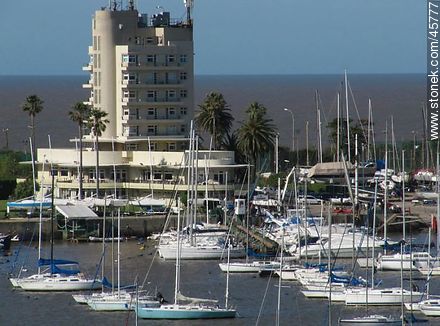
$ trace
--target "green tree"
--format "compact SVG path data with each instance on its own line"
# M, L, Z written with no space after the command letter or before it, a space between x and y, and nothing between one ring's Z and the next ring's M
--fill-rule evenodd
M199 109L195 116L195 123L201 130L207 132L212 136L214 149L216 149L218 144L220 144L225 135L232 129L232 123L234 119L230 112L230 110L222 94L213 92L211 92L206 97L203 103L199 105Z
M358 134L358 144L359 152L362 146L367 144L366 134L364 131L364 126L368 125L368 120L362 119L355 124L353 123L352 119L349 119L350 137L350 156L354 159L355 147L355 137L354 135ZM339 124L339 140L340 149L347 155L347 146L348 142L347 131L347 120L341 117ZM333 145L336 152L337 142L337 118L328 123L327 126L329 130L329 135Z
M33 183L32 179L27 179L23 182L17 183L14 193L15 198L18 199L24 198L28 197L33 196L34 192ZM38 191L38 184L36 190Z
M245 154L247 158L254 166L254 176L259 164L259 160L263 154L267 154L273 147L276 134L275 127L272 123L272 119L266 118L267 109L262 105L256 102L253 102L246 111L248 117L246 121L242 122L240 127L237 133L239 149Z
M96 163L96 195L98 198L99 192L99 138L106 129L106 126L109 121L106 117L107 117L108 113L98 109L94 108L90 110L88 122L88 126L91 130L91 134L94 135L95 139Z
M79 164L79 180L78 199L82 199L83 187L83 140L82 142L83 134L83 130L86 123L88 121L91 110L89 106L81 102L78 102L73 106L71 112L70 110L68 114L70 119L78 125L79 139L79 149L80 153Z

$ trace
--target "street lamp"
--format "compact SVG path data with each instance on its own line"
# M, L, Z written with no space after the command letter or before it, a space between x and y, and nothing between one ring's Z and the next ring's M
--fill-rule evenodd
M290 113L291 114L292 122L292 144L291 151L294 152L294 151L295 145L294 147L295 142L294 135L295 131L293 130L295 130L294 115L292 111L293 110L287 109L289 108L284 108L283 110Z
M7 151L9 148L9 142L8 135L9 129L7 128L5 128L2 130L5 135L5 147Z

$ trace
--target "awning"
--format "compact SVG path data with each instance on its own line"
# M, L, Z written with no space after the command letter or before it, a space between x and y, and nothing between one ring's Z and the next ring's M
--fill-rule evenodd
M84 205L56 205L56 210L64 216L64 217L69 218L97 218L98 216L88 207Z

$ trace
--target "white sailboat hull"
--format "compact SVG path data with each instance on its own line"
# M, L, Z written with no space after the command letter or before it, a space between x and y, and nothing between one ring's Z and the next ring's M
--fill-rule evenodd
M119 311L134 310L136 305L136 298L119 298L121 299L116 298L112 299L105 298L90 300L86 303L90 306L90 308L96 311ZM141 307L157 308L160 307L160 303L158 301L150 300L138 300L138 306Z
M91 290L99 288L101 284L98 280L86 279L81 277L73 276L61 276L57 274L47 277L48 276L40 277L19 279L18 284L23 290L30 291L72 291Z
M398 325L402 325L402 319L380 316L374 315L372 316L349 319L340 319L339 321L339 325L348 326L378 326L382 325L385 326Z
M227 255L226 249L218 246L197 246L193 247L189 246L183 246L180 251L181 256L180 259L191 260L215 259L219 259ZM166 260L176 260L177 250L177 246L168 246L159 246L159 255ZM243 258L246 254L244 248L232 248L230 251L230 258Z
M393 270L400 271L403 266L403 270L408 271L412 269L416 269L415 264L422 266L427 266L428 261L434 261L434 257L429 257L429 253L424 253L402 254L398 253L391 255L383 255L378 258L377 263L377 268L383 270Z
M380 289L368 289L368 295L365 288L360 289L350 290L346 291L346 305L363 305L367 304L367 299L369 305L400 305L402 302L402 298L404 303L417 302L420 297L421 297L422 293L413 291L412 293L406 290L403 290L403 296L400 288Z
M251 263L239 262L229 263L229 268L227 263L220 263L219 265L220 269L224 272L237 273L258 273L262 270L266 270L264 271L279 269L281 264L274 262L269 262L259 261L257 262L249 262Z
M140 318L147 319L205 319L228 318L234 318L236 315L236 311L232 309L224 309L213 307L205 307L197 305L163 305L158 308L141 308L137 309L137 314Z

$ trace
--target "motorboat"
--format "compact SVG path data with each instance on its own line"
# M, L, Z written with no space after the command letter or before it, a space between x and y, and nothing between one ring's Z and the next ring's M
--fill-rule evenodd
M362 317L357 317L350 319L339 319L338 325L349 326L368 326L389 325L389 326L396 325L402 325L402 321L401 318L390 317L392 316L387 317L382 315L372 315L368 316Z
M377 259L377 268L381 270L401 270L403 264L403 270L408 271L412 269L416 269L414 266L418 264L419 266L423 266L427 265L429 261L435 261L435 257L430 256L429 252L415 252L411 253L405 253L403 254L399 253L388 255L379 255Z
M424 294L416 291L410 291L396 287L397 288L370 289L364 288L346 289L346 305L366 305L367 303L370 305L400 305L403 298L403 303L417 302L419 298Z

